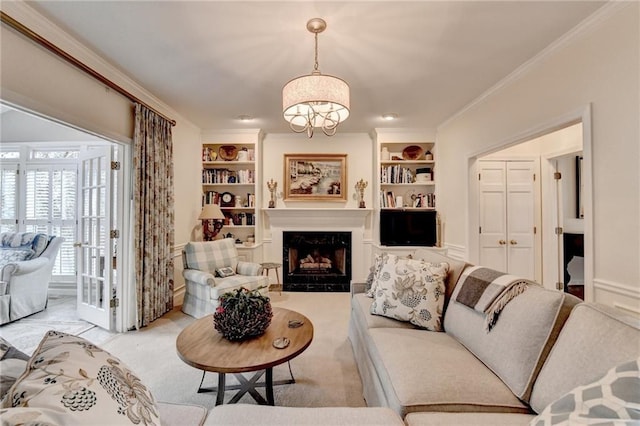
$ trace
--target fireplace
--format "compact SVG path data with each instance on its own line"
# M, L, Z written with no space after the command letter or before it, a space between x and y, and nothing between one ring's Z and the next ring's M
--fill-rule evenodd
M328 292L349 292L352 273L351 258L351 232L288 231L283 231L283 290L288 291Z

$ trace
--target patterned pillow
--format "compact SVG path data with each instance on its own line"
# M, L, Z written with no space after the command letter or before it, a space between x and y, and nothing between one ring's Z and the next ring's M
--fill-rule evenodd
M378 277L374 284L374 300L370 309L371 313L409 322L420 327L433 331L442 331L441 317L444 303L445 281L449 267L447 263L431 263L417 260L402 258L392 254L387 254L382 263Z
M27 407L30 416L38 415L38 419L49 421L49 415L55 424L131 424L160 425L158 409L151 393L140 381L120 360L82 338L55 331L48 331L29 361L25 372L12 387L3 403L3 408L10 408L2 412L3 424L13 417L20 418L10 407L19 407L18 413L26 414Z
M31 232L19 232L15 233L9 232L5 232L0 235L0 243L2 247L7 248L27 250L31 250L31 255L26 260L40 256L47 246L49 242L49 236L45 234L39 234Z
M34 252L31 258L35 258L40 256L44 251L48 245L50 240L49 236L45 234L36 234L32 241L31 246Z
M0 248L0 268L8 264L16 262L23 261L30 259L33 255L33 250L29 248Z
M564 425L581 424L640 424L640 358L615 367L608 371L603 378L590 384L578 387L549 405L535 418L530 422L530 426Z
M388 255L386 252L381 254L376 254L373 265L370 267L370 271L366 281L365 291L366 296L373 298L375 292L375 288L374 284L377 283L381 268L386 259Z
M7 341L0 337L0 400L4 399L6 394L12 385L16 382L17 378L21 376L25 370L29 356L20 351L14 347Z

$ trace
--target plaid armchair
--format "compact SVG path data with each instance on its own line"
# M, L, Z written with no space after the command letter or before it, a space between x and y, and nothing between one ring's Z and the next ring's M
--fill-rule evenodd
M183 250L183 275L185 279L186 289L182 310L186 314L199 318L214 312L218 305L219 296L227 292L244 287L250 290L254 290L262 287L261 294L268 295L269 278L262 275L263 268L257 263L239 261L234 239L228 238L224 239L206 242L193 242L187 243ZM231 268L234 275L223 277L216 271L222 268Z

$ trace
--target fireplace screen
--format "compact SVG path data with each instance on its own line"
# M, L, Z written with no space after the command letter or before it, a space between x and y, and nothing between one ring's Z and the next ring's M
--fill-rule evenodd
M284 231L283 236L283 251L284 289L291 291L349 291L349 285L351 278L351 232L292 232Z

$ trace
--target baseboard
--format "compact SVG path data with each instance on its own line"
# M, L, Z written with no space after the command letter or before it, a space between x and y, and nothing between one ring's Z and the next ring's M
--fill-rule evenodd
M51 282L48 287L48 294L55 296L76 296L77 292L77 288L75 283Z
M173 298L173 306L179 306L183 304L183 303L185 292L186 287L184 285L176 289L174 289Z

